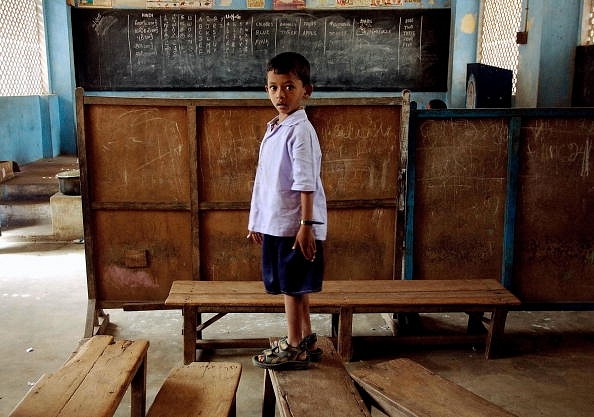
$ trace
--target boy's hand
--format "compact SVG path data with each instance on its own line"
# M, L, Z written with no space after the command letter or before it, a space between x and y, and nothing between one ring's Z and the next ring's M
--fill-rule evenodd
M316 247L315 236L311 226L302 225L299 230L297 234L293 249L299 248L306 259L312 262L315 260Z
M248 231L248 235L245 237L253 243L262 244L263 238L261 233L257 232Z

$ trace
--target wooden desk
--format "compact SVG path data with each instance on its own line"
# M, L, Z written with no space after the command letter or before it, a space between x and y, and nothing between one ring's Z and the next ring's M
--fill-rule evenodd
M333 315L333 331L339 355L347 362L352 358L352 328L353 314L363 313L416 312L490 312L489 329L484 335L468 335L469 342L485 341L485 358L492 358L494 341L503 333L508 309L512 306L521 304L518 299L495 280L477 279L473 280L430 280L406 281L400 280L326 281L322 292L311 294L310 305L312 313L327 313ZM283 297L266 294L260 281L175 281L165 302L169 306L182 308L184 316L184 361L188 363L196 360L196 348L265 347L268 343L267 339L252 339L210 340L202 339L202 331L228 313L259 313L284 311ZM205 323L201 323L201 313L219 313ZM448 342L447 338L439 337L439 343ZM460 337L449 342L461 342Z

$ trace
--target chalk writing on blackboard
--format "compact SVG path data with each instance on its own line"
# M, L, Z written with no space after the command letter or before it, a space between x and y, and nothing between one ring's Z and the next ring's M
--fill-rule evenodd
M312 63L316 88L331 90L399 90L407 88L419 91L446 91L448 70L450 9L409 11L314 11L310 12L202 11L198 12L84 9L72 9L77 84L89 90L166 89L260 89L263 83L263 67L267 59L280 52L291 50L303 53Z

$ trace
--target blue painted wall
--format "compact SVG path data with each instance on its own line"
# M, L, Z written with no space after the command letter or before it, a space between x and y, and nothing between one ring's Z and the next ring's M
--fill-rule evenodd
M50 81L50 90L57 96L58 116L56 131L58 137L54 139L59 145L53 149L60 154L76 154L76 134L74 97L75 79L74 66L72 56L71 27L70 20L70 8L66 4L66 0L45 0L44 5L46 30L49 77Z
M0 160L14 160L20 165L44 158L50 158L59 155L76 155L76 137L74 103L74 73L72 63L69 8L64 0L45 0L44 4L49 76L50 95L36 96L0 97Z
M18 97L0 97L0 160L13 160L21 164L42 158L52 154L51 128L52 118L55 118L55 104L57 100L55 96L22 96Z
M519 47L519 65L516 104L517 107L565 107L571 105L571 97L574 69L575 46L579 43L582 1L572 1L560 2L555 0L530 1L527 19L528 43Z

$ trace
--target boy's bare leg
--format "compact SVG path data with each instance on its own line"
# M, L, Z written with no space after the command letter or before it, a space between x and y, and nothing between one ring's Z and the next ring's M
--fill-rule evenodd
M304 296L298 296L284 295L285 312L286 316L288 331L288 343L293 346L298 346L301 341L303 319L302 315L303 313L303 304Z
M309 303L309 294L305 294L302 296L303 300L301 304L302 308L301 317L302 322L301 327L301 340L312 333L312 328L311 323Z

